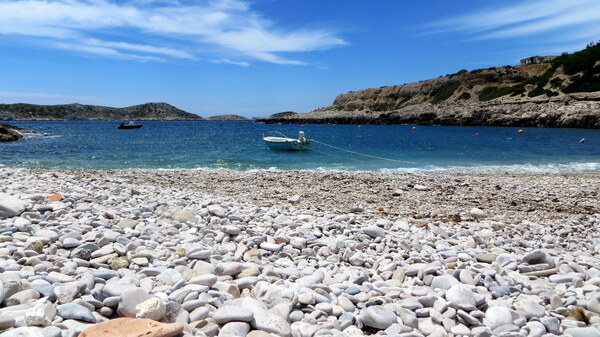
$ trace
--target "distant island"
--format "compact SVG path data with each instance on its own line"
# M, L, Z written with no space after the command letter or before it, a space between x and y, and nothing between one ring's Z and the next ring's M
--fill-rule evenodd
M219 115L215 116L212 116L207 118L208 120L213 121L241 121L250 120L247 118L242 116L236 115Z
M111 120L204 120L204 118L194 114L184 111L166 103L149 103L120 108L91 105L74 104L56 105L37 105L31 104L20 103L16 104L0 104L0 120Z
M332 105L305 113L280 113L256 120L266 123L292 123L383 124L459 125L600 128L600 44L591 44L580 52L553 57L537 56L523 59L520 66L507 66L469 71L461 70L454 74L415 83L362 90L337 96Z

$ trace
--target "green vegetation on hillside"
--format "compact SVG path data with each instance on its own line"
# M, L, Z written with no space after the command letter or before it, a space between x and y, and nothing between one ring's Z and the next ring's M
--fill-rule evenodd
M435 89L430 92L430 96L432 96L432 98L431 102L435 104L446 100L453 95L460 85L460 83L458 82L451 82L447 84L439 87Z
M598 64L600 60L600 42L598 43L591 43L584 49L578 52L571 54L565 53L552 61L552 65L554 69L562 66L564 73L568 75L573 75L571 84L561 89L564 93L584 92L600 91L600 64ZM575 75L581 73L581 75Z

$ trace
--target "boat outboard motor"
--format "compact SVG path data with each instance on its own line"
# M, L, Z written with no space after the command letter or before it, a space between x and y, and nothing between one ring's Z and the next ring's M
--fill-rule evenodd
M298 142L299 140L300 144L304 144L308 142L307 141L305 137L305 135L303 131L299 131L298 134Z

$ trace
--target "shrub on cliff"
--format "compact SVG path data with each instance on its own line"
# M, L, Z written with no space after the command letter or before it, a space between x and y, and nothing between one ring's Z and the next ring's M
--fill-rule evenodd
M449 83L441 86L431 91L430 95L433 96L431 102L435 104L444 101L453 95L456 90L460 86L460 82L452 82L454 83Z

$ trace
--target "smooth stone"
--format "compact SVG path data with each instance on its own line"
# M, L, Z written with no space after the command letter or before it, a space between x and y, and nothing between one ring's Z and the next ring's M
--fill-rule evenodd
M569 335L572 337L600 337L600 331L597 329L593 327L578 327L576 328L568 328L564 330L563 334L565 335Z
M462 284L458 284L451 287L446 293L446 300L451 303L455 305L461 305L468 304L466 305L476 306L476 299L474 294L469 287Z
M215 274L219 276L231 276L235 275L239 273L244 269L244 265L242 263L236 262L223 262L216 265L215 270Z
M363 233L367 235L372 238L383 238L385 237L385 233L383 229L376 226L370 226L362 229Z
M541 250L537 249L527 254L522 258L522 262L529 264L529 265L542 264L546 263L547 264L551 266L549 267L554 267L555 263L553 258L547 253Z
M457 336L467 336L471 335L471 333L470 329L466 326L462 324L458 324L450 329L450 332Z
M587 305L587 310L588 310L597 314L600 314L600 301L597 299L593 299L589 301Z
M26 210L27 203L25 200L22 200L15 196L4 193L0 193L0 210L9 217L14 217L19 215Z
M195 251L190 253L187 255L189 259L196 259L200 260L207 259L211 256L212 252L211 250L198 250L200 251Z
M15 318L7 315L0 315L0 331L15 327Z
M216 323L220 324L224 324L232 321L249 322L253 319L254 313L249 309L239 305L226 305L221 307L215 311L212 317Z
M95 269L92 273L93 276L97 278L102 278L100 279L108 280L115 277L120 277L120 273L115 270L108 269L104 268L96 270Z
M560 322L558 318L554 317L541 317L540 321L545 327L548 333L557 334L560 332Z
M42 333L42 329L35 327L18 327L18 328L6 331L0 334L0 337L47 337Z
M18 292L6 299L5 302L7 306L11 306L26 303L32 300L35 300L40 298L40 294L37 290L33 289L27 289Z
M487 216L486 212L478 208L474 208L470 209L469 213L473 218L477 219L481 219L487 217Z
M218 336L229 336L234 337L232 336L246 337L246 336L250 330L250 325L245 322L229 322L220 328Z
M529 332L528 337L542 337L547 332L545 326L541 323L537 321L531 321L526 324L526 328L528 328Z
M225 209L219 205L209 205L207 208L208 211L210 215L216 216L221 218L225 217L226 213Z
M96 323L96 318L89 309L81 305L74 303L63 304L58 306L56 310L58 315L65 319L71 319L83 321L92 323Z
M234 303L245 307L253 311L254 316L250 324L254 329L261 330L279 335L285 337L291 336L291 327L288 321L280 316L265 309L264 305L260 302L254 299L247 297L242 297L242 298L235 300Z
M493 330L498 327L509 324L513 324L513 317L510 309L506 307L500 306L494 306L488 308L485 314L485 318L488 322L487 326Z
M80 293L80 289L78 285L74 284L69 284L67 285L63 285L54 287L54 293L59 303L63 304L72 302Z
M495 261L498 256L498 254L488 253L479 253L481 254L476 254L475 257L478 262L481 262L490 264Z
M209 309L206 307L198 307L191 311L189 316L191 321L197 321L202 320L207 318L209 314Z
M355 306L347 297L343 296L339 296L338 299L338 305L344 310L347 312L353 312L355 308Z
M397 322L397 317L394 312L384 308L381 306L371 306L360 311L358 319L366 326L382 330L386 329L393 324Z
M63 248L64 248L68 249L77 247L81 245L82 244L81 241L78 240L74 238L68 237L64 239L62 243Z
M526 300L521 300L514 303L514 306L517 311L521 312L525 315L528 320L534 317L543 317L545 314L545 308L533 300L531 299L524 299Z
M125 219L121 219L117 224L117 226L123 229L132 229L138 225L139 221L131 219L123 218Z
M453 286L459 284L459 281L455 278L450 275L441 275L439 276L435 276L432 280L430 285L432 289L443 289L447 290L451 288Z
M99 323L83 331L78 337L112 337L116 336L123 337L173 337L183 332L183 325L180 323L163 323L148 319L141 319L122 317Z
M278 252L281 250L282 246L280 244L264 242L260 244L260 248L269 251L274 252Z
M158 298L154 297L147 300L136 305L135 309L136 311L136 318L146 318L158 321L165 315L166 311L166 306L164 302Z
M189 222L192 223L196 221L196 216L192 211L188 210L178 210L173 213L172 218L172 219L177 221L183 223Z
M131 318L136 317L136 306L141 303L151 298L145 291L140 288L133 287L126 290L120 295L120 300L118 305L117 312L120 316L131 317Z

